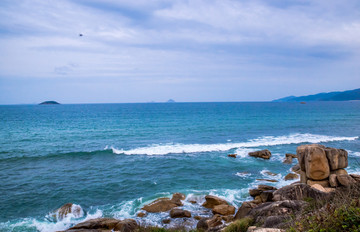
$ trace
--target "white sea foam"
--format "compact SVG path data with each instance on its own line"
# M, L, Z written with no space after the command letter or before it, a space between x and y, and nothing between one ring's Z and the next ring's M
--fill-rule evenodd
M238 172L234 175L244 178L246 178L250 176L252 175L250 173Z
M133 155L137 154L150 155L161 155L172 154L191 153L204 152L223 151L227 151L232 149L236 149L243 148L254 148L264 146L270 146L291 144L310 143L316 143L336 141L355 140L360 137L341 137L321 135L311 134L298 134L292 134L285 136L265 136L255 139L250 140L246 142L236 143L208 144L179 144L175 143L167 144L154 144L150 146L136 148L128 150L113 148L115 147L110 147L115 154L120 154ZM243 154L240 149L240 156L243 156L244 152Z

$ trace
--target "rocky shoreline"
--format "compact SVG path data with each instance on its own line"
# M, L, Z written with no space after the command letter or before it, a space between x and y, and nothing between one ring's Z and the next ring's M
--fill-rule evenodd
M219 231L226 230L232 223L245 218L251 219L253 225L248 228L248 232L274 231L282 231L289 226L293 218L297 217L309 204L309 198L318 202L326 202L334 198L335 193L351 187L360 183L360 175L348 174L345 169L348 165L348 155L346 150L327 147L317 144L299 146L296 154L285 154L284 164L292 164L292 159L297 159L299 163L290 169L295 173L289 173L284 180L301 180L278 189L272 186L260 185L256 188L248 191L253 200L244 202L237 207L216 196L208 195L203 200L188 198L182 193L174 193L171 198L160 198L144 206L136 215L140 218L145 218L152 213L168 213L168 217L161 222L165 225L175 220L181 220L180 230L188 230L195 227L195 222L198 231ZM97 218L82 222L66 230L68 232L82 231L80 232L90 231L94 232L117 231L127 232L134 231L147 231L139 229L146 226L133 219L118 220L113 218ZM70 214L81 217L83 213L81 207L69 202L54 212L54 218L60 220ZM200 204L203 209L201 216L182 208L185 202L192 204ZM270 159L271 153L268 149L249 153L249 156L265 159ZM230 154L229 157L236 158L236 154Z

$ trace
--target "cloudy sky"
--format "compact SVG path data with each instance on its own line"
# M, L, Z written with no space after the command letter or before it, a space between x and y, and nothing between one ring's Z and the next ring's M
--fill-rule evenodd
M196 101L265 101L290 95L302 95L339 90L360 88L360 0L152 0L0 0L0 104L36 103L46 100L54 100L64 103L140 102L165 101L171 98L181 102Z

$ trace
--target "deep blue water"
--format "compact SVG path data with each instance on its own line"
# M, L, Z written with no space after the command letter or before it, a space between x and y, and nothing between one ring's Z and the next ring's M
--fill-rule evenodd
M167 196L175 192L183 192L189 196L201 199L206 194L214 194L224 198L236 206L248 198L248 189L263 182L255 180L259 178L270 178L280 180L272 185L279 186L289 184L282 179L292 166L281 163L286 153L295 153L297 146L307 143L319 143L329 146L346 149L349 153L349 172L360 172L357 160L360 155L360 101L351 102L313 102L305 104L293 103L228 103L118 104L50 105L30 105L0 106L0 231L54 231L68 228L75 223L85 219L103 216L119 218L134 218L142 222L158 224L167 214L151 214L143 219L137 218L136 214L144 204L161 196ZM72 202L81 206L85 212L83 218L72 218L58 222L49 219L48 213L68 202ZM247 152L268 148L273 154L270 160L261 160L247 156ZM202 209L199 205L184 205L201 215ZM279 174L274 177L264 174L266 170ZM237 153L239 158L233 159L226 156L231 153Z

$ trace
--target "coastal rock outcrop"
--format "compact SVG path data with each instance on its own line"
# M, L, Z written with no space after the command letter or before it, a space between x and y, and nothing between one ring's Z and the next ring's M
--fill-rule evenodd
M219 230L223 227L222 216L218 215L215 215L211 218L206 218L200 219L198 223L197 224L197 229L203 231L211 231L209 230L215 231Z
M218 205L214 206L213 211L212 209L213 214L228 215L233 215L235 212L235 208L234 206L222 204L223 205Z
M297 158L297 155L288 153L286 154L285 155L285 161L284 159L283 163L288 164L292 164L294 158Z
M273 193L273 201L295 200L303 200L307 198L312 198L316 200L324 200L329 199L330 195L327 193L317 190L306 184L301 183L297 183L299 184L288 185L281 188L277 190Z
M257 151L248 153L249 156L258 157L256 158L270 159L271 155L271 152L269 150L265 149L266 150Z
M92 219L78 224L74 226L67 230L65 231L68 232L91 231L107 231L111 230L113 231L130 232L134 231L138 226L137 222L135 220L131 219L119 220L111 218L99 218L97 219Z
M302 183L306 183L312 185L319 184L325 188L330 187L344 186L348 186L355 183L355 181L351 176L350 177L345 169L348 164L348 154L346 150L328 147L322 145L316 144L309 145L302 145L297 148L297 152L300 168L301 166L300 180Z
M154 201L149 204L144 206L142 209L146 211L151 213L164 212L168 211L176 207L181 206L183 205L181 201L185 199L185 195L180 193L175 193L174 195L173 193L172 199L166 198L160 198Z
M185 218L183 217L190 218L191 216L191 212L186 210L175 208L176 209L172 209L170 212L170 217L173 218Z
M53 213L53 217L55 217L58 221L62 220L66 217L71 214L71 215L73 218L77 218L82 217L84 213L83 210L80 205L78 205L71 203L67 203L62 206Z
M206 208L213 209L214 209L215 206L220 205L229 205L227 201L218 197L210 195L206 195L208 196L205 196L205 200L206 200L204 204L202 206Z

